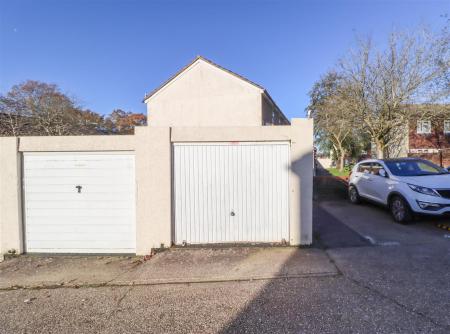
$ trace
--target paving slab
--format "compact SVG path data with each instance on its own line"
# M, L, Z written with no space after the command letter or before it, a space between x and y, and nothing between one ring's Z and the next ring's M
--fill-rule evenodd
M4 262L0 263L0 289L8 289L12 287L33 287L66 286L97 285L101 285L112 280L121 274L136 267L140 262L140 258L136 257L110 256L42 256L24 255L12 258L7 258Z
M302 249L291 247L231 247L233 248L187 249L173 249L159 254L150 261L137 268L124 274L111 282L111 284L123 284L127 282L138 284L197 282L264 279L312 276L329 275L337 275L337 270L324 251L317 249Z
M130 285L209 282L220 281L264 279L312 276L337 275L337 270L324 251L317 249L301 249L290 247L231 247L227 248L211 248L171 249L157 254L148 261L138 257L104 256L54 256L50 257L38 256L21 256L7 260L0 264L0 289L25 288L73 287L111 285Z

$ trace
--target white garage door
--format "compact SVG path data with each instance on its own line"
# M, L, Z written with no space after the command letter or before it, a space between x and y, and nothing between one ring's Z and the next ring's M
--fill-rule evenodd
M130 153L113 154L112 153L24 153L24 187L26 252L75 253L135 253L135 178L134 155Z
M175 243L180 244L232 243L237 242L280 242L289 239L288 179L290 158L289 153L289 143L276 142L274 143L203 143L199 144L185 143L174 144L174 172L175 184L174 188L175 220Z

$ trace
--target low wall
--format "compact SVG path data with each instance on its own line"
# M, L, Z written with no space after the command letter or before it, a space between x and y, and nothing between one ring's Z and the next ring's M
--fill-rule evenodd
M102 151L135 151L136 166L136 254L141 255L150 253L152 248L170 247L172 243L173 227L172 198L172 143L179 142L290 141L291 166L290 171L290 245L309 245L312 241L312 218L313 132L312 119L294 119L291 126L177 128L161 127L138 127L134 136L25 137L18 138L10 137L0 138L0 254L13 250L18 253L23 253L22 211L21 158L23 152L42 152L69 151L73 152Z

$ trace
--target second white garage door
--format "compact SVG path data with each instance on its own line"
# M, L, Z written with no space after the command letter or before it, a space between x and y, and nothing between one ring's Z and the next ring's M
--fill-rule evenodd
M197 244L247 242L280 242L289 240L289 229L288 182L290 158L289 153L289 142L275 142L273 143L182 143L174 144L174 172L175 240L176 244Z
M135 219L135 171L134 154L130 153L111 154L112 153L24 153L25 244L27 252L62 253L135 253L136 244Z

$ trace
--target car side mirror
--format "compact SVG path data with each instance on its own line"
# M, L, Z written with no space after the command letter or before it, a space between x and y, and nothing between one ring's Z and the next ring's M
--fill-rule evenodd
M379 171L379 175L382 177L387 177L387 173L386 173L385 169L381 168Z

